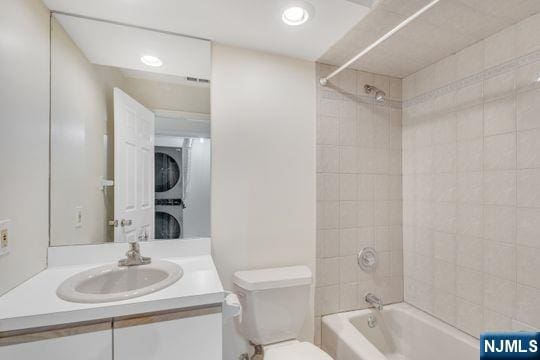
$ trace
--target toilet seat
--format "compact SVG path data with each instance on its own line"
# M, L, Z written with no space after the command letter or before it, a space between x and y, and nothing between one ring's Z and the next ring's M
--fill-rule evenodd
M329 355L314 345L308 342L301 342L294 340L263 347L264 349L264 360L333 360Z

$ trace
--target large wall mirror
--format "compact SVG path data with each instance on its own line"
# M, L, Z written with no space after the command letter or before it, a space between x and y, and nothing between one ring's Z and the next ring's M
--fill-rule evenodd
M61 14L54 14L51 19L51 147L50 216L51 246L209 237L210 233L210 55L211 45L209 41Z

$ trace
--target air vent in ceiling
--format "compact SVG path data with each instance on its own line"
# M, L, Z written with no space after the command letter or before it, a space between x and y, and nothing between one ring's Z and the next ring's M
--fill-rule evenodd
M187 76L186 79L188 81L201 83L206 84L210 83L210 80L206 79L191 77Z

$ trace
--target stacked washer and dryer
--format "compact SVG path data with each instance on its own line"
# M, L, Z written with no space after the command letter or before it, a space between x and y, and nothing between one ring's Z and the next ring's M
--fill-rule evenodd
M183 237L183 213L185 206L183 199L183 175L182 148L177 147L155 146L155 239L179 239Z

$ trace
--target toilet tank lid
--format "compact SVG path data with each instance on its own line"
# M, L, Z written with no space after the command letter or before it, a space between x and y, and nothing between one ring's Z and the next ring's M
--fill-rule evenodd
M233 280L235 284L243 289L252 291L306 285L311 285L312 275L311 270L306 266L291 266L289 267L272 268L264 269L243 271L239 271L234 274Z

